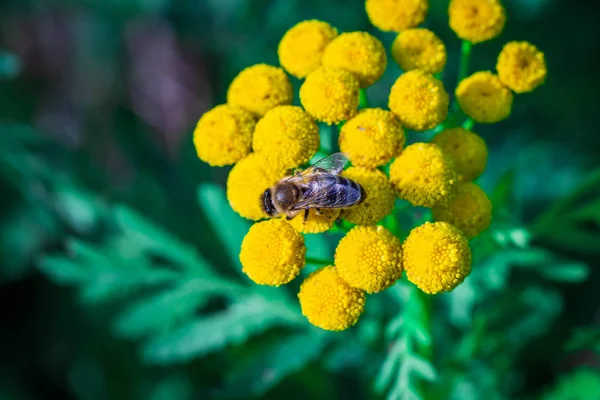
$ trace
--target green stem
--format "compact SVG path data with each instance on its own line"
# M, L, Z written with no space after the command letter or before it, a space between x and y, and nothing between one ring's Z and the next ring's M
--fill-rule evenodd
M359 94L359 104L358 108L361 109L369 107L369 103L366 91L366 89L360 89Z
M462 125L463 128L468 130L472 130L472 129L474 125L474 120L471 118L467 118L463 124Z
M470 56L471 55L472 43L463 39L461 47L461 56L460 60L458 76L457 85L466 77L468 73ZM458 111L459 107L458 103L455 97L452 109L452 111Z
M325 266L329 265L333 265L333 261L331 260L322 259L310 257L306 257L306 263L309 264L313 264Z

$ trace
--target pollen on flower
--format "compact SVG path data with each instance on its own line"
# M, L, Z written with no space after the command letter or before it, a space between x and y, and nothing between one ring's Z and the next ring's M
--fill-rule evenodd
M413 70L404 73L398 78L392 87L389 98L389 107L394 114L399 118L402 125L407 128L417 131L424 131L433 128L446 119L449 103L449 97L445 90L441 81L422 71L418 70Z
M479 177L484 171L487 163L488 152L487 147L483 139L478 135L461 127L457 127L444 130L433 138L432 143L436 144L441 148L445 155L452 159L456 168L459 180L466 181L472 181Z
M432 294L451 291L462 282L471 270L471 252L466 238L457 228L445 222L426 223L413 229L403 244L403 262L408 280L414 284L425 293Z
M399 32L406 29L415 27L422 23L425 19L428 11L428 0L366 0L365 6L367 14L372 24L383 31L392 31Z
M387 66L387 58L385 49L381 42L373 36L365 32L350 32L341 34L330 42L326 47L323 54L322 63L324 67L344 69L355 74L358 78L362 88L368 87L381 78Z
M335 221L340 216L340 209L321 209L319 214L316 209L310 209L305 222L304 217L304 211L292 219L288 221L298 232L309 234L322 233L332 228Z
M406 147L399 157L394 160L390 167L390 179L400 198L408 201L415 206L431 207L448 201L454 193L457 180L456 169L451 159L447 157L436 144L416 143Z
M193 140L198 156L201 160L212 166L221 166L233 164L241 159L251 152L252 135L255 125L255 121L252 114L240 108L223 105L219 105L204 114L200 119L194 131Z
M266 161L269 168L278 170L295 168L309 161L317 152L320 144L319 129L315 122L301 107L285 105L276 107L268 111L256 125L253 138L253 149Z
M275 286L288 283L296 277L305 265L305 259L306 247L304 243L304 237L286 222L279 219L274 219L256 223L252 226L244 238L241 247L240 258L243 272L253 281L257 284Z
M449 23L452 30L456 33L459 38L475 43L486 41L496 37L502 32L506 21L506 16L504 8L499 0L451 0L449 7Z
M363 291L349 286L338 274L334 266L326 266L310 274L302 284L298 295L302 313L308 319L310 323L325 330L336 331L344 330L354 325L363 313L366 297Z
M356 114L359 102L359 91L360 87L358 78L352 73L342 69L334 69L321 67L308 75L300 90L300 99L303 106L308 113L316 119L331 125L347 120Z
M495 123L505 119L510 115L512 106L513 96L512 92L506 87L503 84L497 76L488 71L481 71L475 73L461 81L456 89L456 98L460 106L465 113L476 121L483 123Z
M457 185L456 194L448 204L437 206L432 209L433 218L437 221L444 221L454 226L463 232L468 239L475 237L488 228L492 217L492 203L480 187L474 183L470 182L464 182Z
M394 190L386 175L379 170L360 167L351 167L341 173L344 177L348 178L361 185L365 193L365 197L361 203L350 208L343 210L341 216L349 222L359 225L371 225L380 221L393 210L396 197Z
M374 168L386 164L400 153L405 141L405 135L399 120L390 112L379 108L361 110L358 114L344 124L340 132L339 142L340 150L345 153L355 166Z
M227 95L227 101L230 105L239 107L251 112L257 116L262 116L269 110L279 105L291 104L293 97L293 92L291 84L285 72L280 68L264 64L258 64L249 67L241 71L230 84Z
M251 153L235 165L230 172L227 181L227 198L233 210L243 217L254 221L268 217L261 207L260 202L261 196L265 191L276 183L280 179L285 176L286 171L276 171L268 167L267 163L256 153Z
M432 74L441 72L445 66L447 57L446 48L444 44L436 34L430 30L423 28L406 29L398 34L392 45L391 51L393 59L398 63L402 70L407 71L415 69L419 69Z
M307 20L299 23L294 26L285 33L278 46L278 54L280 63L284 69L294 76L301 79L305 77L320 66L322 54L326 45L337 36L337 30L329 24L325 22L317 20Z
M547 69L544 55L537 47L530 43L525 41L514 41L506 44L499 55L496 68L498 72L499 79L507 86L516 93L520 93L529 92L533 90L544 82L547 74Z
M335 265L341 278L345 280L350 286L364 290L368 293L380 292L392 286L402 274L401 249L400 241L390 232L382 226L356 226L339 242L335 254Z

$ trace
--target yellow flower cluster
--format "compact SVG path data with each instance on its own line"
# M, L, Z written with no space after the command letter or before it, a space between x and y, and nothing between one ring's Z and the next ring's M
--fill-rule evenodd
M489 154L484 139L470 130L473 122L496 123L510 116L513 94L531 91L546 80L544 54L527 42L507 42L497 60L497 74L481 70L468 76L463 64L451 112L449 95L436 74L442 72L447 61L446 46L433 31L417 27L426 19L428 0L366 0L365 7L370 21L381 30L399 32L389 52L403 71L390 88L387 109L369 107L365 90L381 78L387 67L386 49L377 38L366 32L340 32L326 22L315 20L301 21L286 32L277 48L281 68L262 64L247 67L232 81L227 94L227 104L217 106L200 117L193 138L199 158L213 166L233 165L227 179L227 198L234 212L256 222L245 236L239 253L243 271L256 284L276 286L288 283L300 275L305 264L327 265L306 276L298 294L301 311L310 323L323 329L337 331L352 327L363 313L367 295L385 291L406 273L406 278L425 293L434 294L453 290L471 271L471 255L468 240L482 233L491 224L492 204L482 189L474 181L484 172ZM449 25L463 41L461 62L467 59L472 43L480 43L500 35L507 17L499 0L450 0ZM431 209L432 220L412 229L403 244L399 239L398 209L394 204L399 200ZM319 123L339 126L339 149L353 166L342 170L344 158L339 155L303 173L317 154L330 153L320 146ZM307 259L304 235L328 232L345 234L337 245L333 259ZM302 106L292 106L293 92L287 73L302 80L298 96ZM406 137L425 131L433 137L429 143L417 142L405 147ZM327 165L333 159L336 168Z

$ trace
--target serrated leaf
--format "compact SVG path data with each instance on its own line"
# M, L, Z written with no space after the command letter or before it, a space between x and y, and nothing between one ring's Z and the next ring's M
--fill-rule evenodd
M201 184L198 189L198 201L205 213L212 228L225 248L233 264L237 267L236 270L241 274L241 264L238 257L243 239L250 227L250 223L235 213L231 208L227 200L225 192L223 188L214 184Z
M540 274L546 278L560 282L579 283L586 281L590 274L589 268L586 264L575 262L569 262L571 263L557 264L539 268Z
M416 373L420 378L432 382L437 379L437 374L434 368L431 363L423 358L419 355L415 353L411 353L405 357L403 362L407 364L407 368L409 368L412 373Z
M178 239L146 219L132 210L124 206L115 206L114 212L117 222L128 236L146 248L184 267L197 273L201 273L210 274L211 270L209 262L199 255L192 247Z
M143 347L143 357L148 363L159 364L181 363L222 349L228 345L242 343L254 335L262 332L275 325L295 325L301 322L291 314L280 314L276 308L264 299L259 297L252 297L231 306L227 310L193 321L178 329L150 341Z
M38 263L38 268L48 276L53 281L58 284L69 285L76 284L80 284L87 281L90 277L90 272L85 270L77 263L73 260L63 257L47 256Z
M189 281L184 281L177 286L163 291L159 293L142 299L128 306L119 316L115 323L115 330L119 335L130 338L134 338L161 331L167 331L177 322L189 317L215 294L227 294L239 292L240 286L223 282L194 279Z
M317 359L328 341L329 336L323 332L314 332L296 334L277 341L259 353L254 360L243 367L233 371L225 380L229 389L222 393L222 397L260 397L274 387L286 377L291 374L300 371L309 363Z

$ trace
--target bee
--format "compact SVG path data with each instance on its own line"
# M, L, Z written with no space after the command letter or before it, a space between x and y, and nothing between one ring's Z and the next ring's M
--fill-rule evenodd
M289 221L304 211L304 220L306 221L310 209L315 209L316 213L321 215L321 209L332 208L348 208L360 203L365 197L364 189L357 183L339 175L348 162L347 157L341 153L336 153L328 157L321 159L304 171L299 171L288 177L282 179L262 194L261 207L269 216L285 215Z

